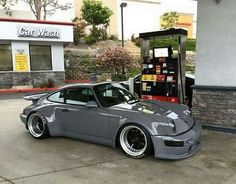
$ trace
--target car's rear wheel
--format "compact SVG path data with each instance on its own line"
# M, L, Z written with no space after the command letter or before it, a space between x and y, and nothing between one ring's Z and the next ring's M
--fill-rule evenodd
M119 136L119 142L121 147L125 153L129 156L133 158L142 158L148 155L151 149L151 140L149 135L145 129L139 126L135 125L127 125L121 129Z
M48 127L47 129L46 119L39 113L34 113L30 115L27 122L28 129L30 133L34 138L41 139L47 138L49 136Z

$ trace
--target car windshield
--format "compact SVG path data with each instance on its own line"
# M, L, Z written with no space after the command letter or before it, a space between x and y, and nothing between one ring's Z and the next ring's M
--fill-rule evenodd
M135 97L125 89L119 84L107 83L109 84L104 84L98 85L94 87L94 91L99 101L103 107L108 107L116 105L123 103L127 103L131 104L136 102L138 101L136 97Z

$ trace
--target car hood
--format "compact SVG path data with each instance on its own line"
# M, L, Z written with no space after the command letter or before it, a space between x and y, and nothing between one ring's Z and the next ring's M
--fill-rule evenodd
M175 123L177 132L175 133L177 134L182 133L189 130L194 124L194 119L191 117L190 112L187 106L179 104L169 103L160 101L142 100L141 101L134 103L130 104L126 103L119 104L112 107L114 108L122 110L130 111L134 111L142 113L145 115L149 116L155 121L158 123L163 124L167 124L171 121ZM164 123L163 121L163 117L165 121Z

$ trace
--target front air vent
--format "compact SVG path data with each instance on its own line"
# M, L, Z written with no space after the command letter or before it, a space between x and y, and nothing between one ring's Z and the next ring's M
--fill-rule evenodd
M166 146L173 147L183 147L184 146L184 142L182 141L164 141L164 143Z

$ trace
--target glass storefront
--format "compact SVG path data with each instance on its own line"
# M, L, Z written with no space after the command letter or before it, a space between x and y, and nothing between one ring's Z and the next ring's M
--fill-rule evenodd
M13 69L12 55L12 51L11 46L10 44L2 45L0 43L0 71L12 71Z
M43 45L39 46L40 45L30 45L30 55L31 71L37 71L48 70L52 70L52 65L51 50L51 46L47 46Z

